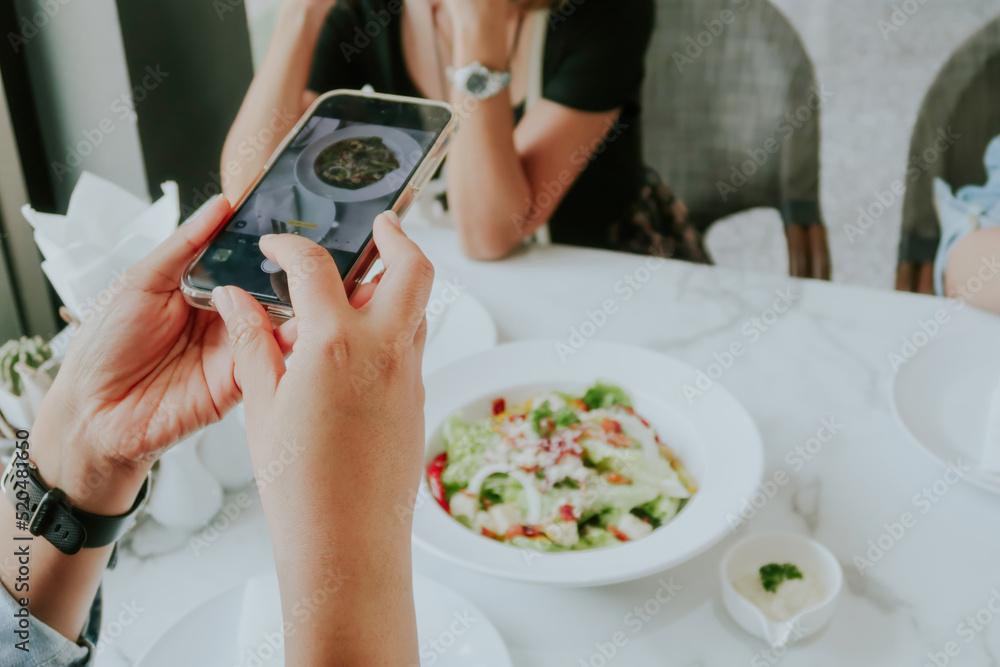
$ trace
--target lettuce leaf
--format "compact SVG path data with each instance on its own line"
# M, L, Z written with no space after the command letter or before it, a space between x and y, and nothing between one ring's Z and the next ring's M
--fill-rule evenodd
M447 454L447 464L442 475L442 482L447 485L467 486L470 479L484 464L483 457L490 445L501 437L487 425L479 424L471 424L463 421L460 415L454 415L444 425L442 434Z
M598 382L586 391L582 399L589 409L609 408L615 406L632 407L631 400L625 391L619 387L614 385Z

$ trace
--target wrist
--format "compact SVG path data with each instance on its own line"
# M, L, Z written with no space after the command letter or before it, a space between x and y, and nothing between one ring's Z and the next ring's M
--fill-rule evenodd
M119 461L103 453L99 443L92 441L85 428L81 428L75 417L78 413L66 408L66 404L53 390L46 398L41 407L34 429L28 436L28 458L37 466L39 475L48 487L61 489L67 495L67 501L79 509L103 516L115 516L126 513L132 506L150 469L150 464Z
M471 19L462 25L456 24L453 58L453 67L460 68L478 61L486 67L493 70L500 71L506 69L508 57L505 32L488 25L480 25Z
M275 25L276 31L287 29L301 30L306 29L317 33L321 30L323 22L336 3L332 2L323 2L304 0L289 2L284 2L280 5Z
M296 2L294 3L282 3L275 24L272 41L284 51L290 53L294 52L297 47L304 47L308 49L310 54L322 30L327 14L332 10L333 4L325 5L316 3Z

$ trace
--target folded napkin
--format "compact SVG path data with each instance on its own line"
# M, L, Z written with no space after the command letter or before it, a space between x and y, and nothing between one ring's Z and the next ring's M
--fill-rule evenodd
M168 182L161 185L164 196L151 206L123 188L85 171L75 187L65 216L41 213L28 206L22 207L22 214L35 230L34 238L44 257L43 270L68 310L77 318L84 319L95 304L100 293L123 274L124 270L142 258L176 229L180 215L177 183Z
M987 418L986 435L980 465L980 469L985 472L996 473L1000 474L1000 382L994 389L990 398L990 410Z

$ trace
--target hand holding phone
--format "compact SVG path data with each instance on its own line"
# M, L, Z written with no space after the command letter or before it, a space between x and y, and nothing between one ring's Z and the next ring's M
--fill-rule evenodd
M305 640L286 644L287 664L314 664L314 655L331 656L342 649L342 637L349 633L368 656L370 647L385 640L380 625L358 621L358 604L377 605L378 613L398 620L394 647L416 650L417 640L408 578L411 550L409 516L399 517L398 508L409 506L418 490L423 460L424 430L421 361L426 334L425 312L434 276L431 264L401 230L391 213L376 218L372 235L387 269L375 288L357 291L349 303L336 265L329 254L309 240L285 234L262 240L263 254L286 270L296 318L282 326L295 327L295 358L286 369L281 347L262 306L244 291L230 286L216 289L216 303L229 332L228 338L246 407L248 440L254 471L281 471L258 478L261 501L269 524L284 608L289 609L328 582L338 590L324 605L324 630ZM373 561L343 540L360 526L380 526L368 548L379 557ZM369 300L361 307L361 291Z
M382 211L393 211L401 219L442 162L458 122L449 105L417 99L346 91L333 91L318 98L276 151L213 239L185 273L181 288L189 302L197 307L213 309L212 291L219 286L237 285L258 300L272 319L287 319L293 316L288 271L262 253L260 238L272 234L291 234L309 239L325 249L335 262L349 297L366 276L378 255L372 236L372 222Z

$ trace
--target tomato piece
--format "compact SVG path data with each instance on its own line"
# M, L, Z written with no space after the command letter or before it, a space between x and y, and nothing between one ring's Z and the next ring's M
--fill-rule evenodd
M608 483L613 484L631 484L632 480L628 478L623 476L616 472L612 472L607 474L605 478Z
M575 451L569 450L562 450L559 454L556 460L557 464L562 462L565 458L573 456L581 457L581 454ZM579 439L577 438L574 442L575 442Z
M521 527L523 531L523 535L526 537L537 537L543 534L541 528L537 526L526 525Z
M606 433L606 439L607 443L618 448L631 448L633 440L623 433Z
M619 541L624 542L630 541L627 536L614 526L608 526L607 530L613 534Z
M556 428L555 420L551 417L544 417L538 421L538 428L537 430L540 436L544 438L549 438L554 432Z
M492 531L485 527L481 527L481 534L486 537L492 539L498 539L498 535Z
M506 406L505 399L501 398L493 400L492 407L492 414L495 416L499 415L506 411Z
M608 418L604 418L601 423L601 428L606 433L621 433L622 431L621 425L618 421Z
M516 525L509 527L504 536L505 539L510 540L516 537L521 536L525 536L524 526L519 525Z
M565 504L559 508L559 513L562 519L568 522L576 521L574 510L571 504Z
M441 453L428 464L427 471L428 482L432 495L441 507L450 514L450 508L446 497L443 483L441 479L443 471L447 464L447 453Z

